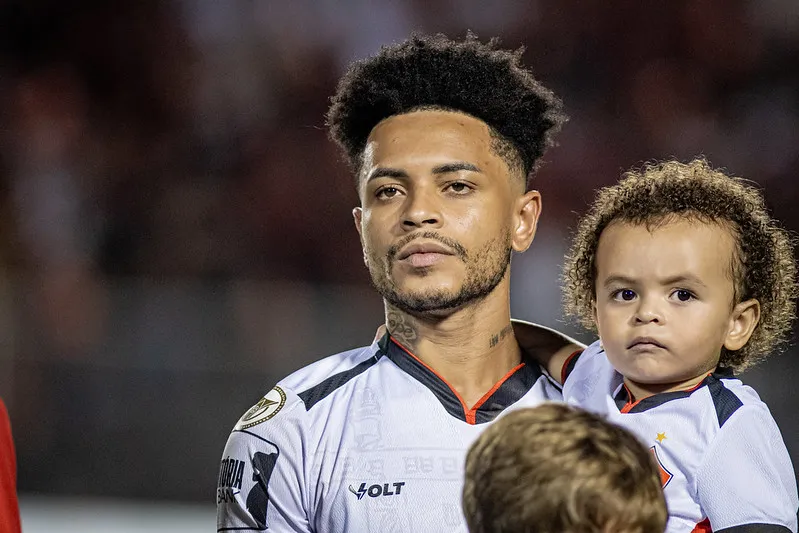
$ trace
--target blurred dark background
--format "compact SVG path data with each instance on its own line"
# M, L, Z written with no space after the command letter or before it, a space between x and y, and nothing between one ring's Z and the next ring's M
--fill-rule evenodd
M498 35L507 48L526 47L524 62L563 99L571 117L534 181L544 198L543 221L531 250L513 260L513 316L577 332L561 319L557 276L570 231L597 187L613 183L625 169L652 159L706 155L712 164L762 185L773 213L795 232L799 224L799 4L794 0L576 1L411 0L403 2L355 0L232 1L198 0L0 0L0 394L8 404L17 443L20 493L201 502L213 509L218 462L229 431L239 416L286 373L328 354L369 343L382 317L382 303L370 287L350 213L358 201L350 175L326 134L323 117L338 78L350 61L376 53L380 45L404 39L414 30L463 36L468 28L484 39ZM796 463L799 458L799 403L791 385L799 380L795 345L743 376L770 405Z

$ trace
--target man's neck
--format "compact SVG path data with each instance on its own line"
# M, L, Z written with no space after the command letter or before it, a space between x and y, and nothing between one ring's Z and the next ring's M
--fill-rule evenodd
M511 370L521 362L521 352L513 333L507 296L503 298L502 290L496 290L485 299L445 316L413 316L386 304L386 325L393 338L442 377L461 396L468 407L472 406Z

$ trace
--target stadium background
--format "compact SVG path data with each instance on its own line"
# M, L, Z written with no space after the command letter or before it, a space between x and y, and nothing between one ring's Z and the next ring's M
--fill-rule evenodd
M621 171L650 159L705 154L713 164L760 183L775 215L791 230L799 231L799 4L793 0L588 1L566 0L251 1L158 0L1 0L0 9L0 396L8 403L16 441L25 531L213 531L216 477L221 452L231 426L278 378L319 357L369 342L382 316L381 302L369 285L349 211L357 202L352 180L322 126L328 100L345 65L417 30L461 36L470 28L482 38L499 36L506 47L526 46L525 63L564 100L570 119L534 181L544 198L543 220L531 250L513 260L513 316L577 332L561 320L557 276L570 229L597 187L615 182ZM795 462L799 463L798 345L742 376L768 401Z

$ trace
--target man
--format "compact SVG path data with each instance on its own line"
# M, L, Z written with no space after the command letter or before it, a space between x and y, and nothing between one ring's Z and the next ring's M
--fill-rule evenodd
M460 505L464 458L469 445L503 410L560 398L560 392L516 341L509 312L509 265L512 250L523 252L532 243L541 206L540 193L526 188L529 175L564 119L559 101L519 65L520 54L499 50L494 41L484 45L471 36L459 43L440 37L414 37L352 67L340 83L328 116L332 137L342 146L356 175L361 204L353 213L373 283L384 300L387 334L369 346L328 357L285 378L239 420L227 443L218 480L218 530L331 531L466 531ZM554 332L527 326L525 347L554 353L575 348Z

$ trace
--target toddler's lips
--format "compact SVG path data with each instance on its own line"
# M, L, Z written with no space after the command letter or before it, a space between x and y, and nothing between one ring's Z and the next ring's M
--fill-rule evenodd
M658 348L665 349L666 347L664 344L653 338L649 337L637 337L628 345L627 349L637 348L641 349L654 348Z

